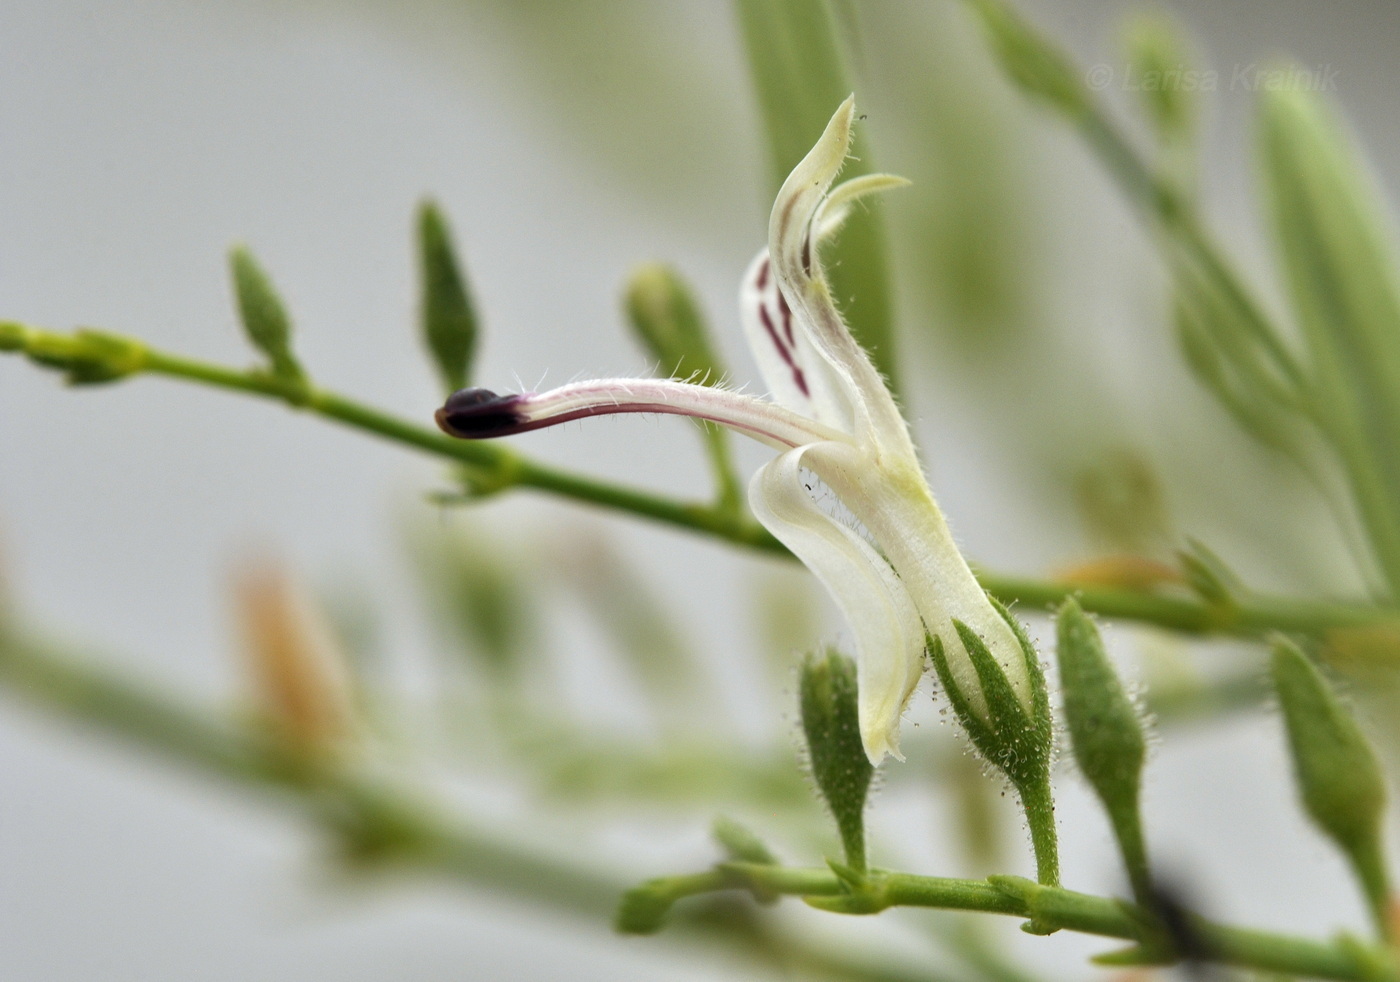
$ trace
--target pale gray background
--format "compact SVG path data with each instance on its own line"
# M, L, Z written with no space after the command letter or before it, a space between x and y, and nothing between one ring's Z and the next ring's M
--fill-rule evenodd
M764 167L734 24L725 4L671 3L643 15L676 70L711 95L683 103L696 122L659 113L657 98L628 105L618 79L593 79L613 103L567 113L559 96L587 56L547 77L517 54L519 24L495 7L463 12L437 3L355 4L9 2L0 4L0 315L57 327L88 324L135 333L165 347L238 364L249 360L232 318L222 259L230 241L248 240L294 305L304 357L321 381L426 420L437 393L411 337L412 281L407 224L417 198L432 192L450 209L491 331L478 377L499 386L645 368L618 328L616 289L632 263L658 256L679 262L700 284L742 378L749 375L730 312L735 279L762 236ZM273 811L71 732L7 700L0 711L0 978L49 982L225 979L722 978L722 964L673 957L667 947L433 888L346 896L327 890L302 834ZM403 571L392 527L441 476L435 465L272 406L158 380L70 393L48 375L10 358L0 361L0 530L19 596L32 614L172 684L216 698L238 686L225 601L228 567L253 542L271 543L312 576L354 575L382 590ZM1317 934L1362 920L1335 855L1304 828L1289 798L1275 724L1267 719L1175 738L1157 754L1148 805L1154 845L1188 870L1222 915ZM1385 3L1244 4L1180 4L1218 68L1287 49L1306 62L1340 65L1340 96L1390 188L1400 183L1396 7ZM1068 534L1026 539L1038 516L965 410L936 399L920 409L941 497L971 555L1033 571L1058 557ZM705 480L695 444L679 421L622 420L522 440L539 457L684 493ZM609 519L639 563L682 598L722 652L744 628L723 615L744 592L746 561L686 537ZM1084 215L1078 274L1107 322L1143 287L1123 272L1146 253L1114 239L1124 220L1094 172L1065 209ZM1224 92L1211 119L1212 198L1229 236L1248 240L1253 222L1241 131L1248 97ZM1115 888L1105 824L1077 789L1061 808L1071 886ZM1036 10L1090 62L1117 60L1105 40L1121 6L1083 2ZM874 819L883 834L935 839L938 819L893 804ZM655 871L704 862L703 815L690 838L655 855ZM527 525L574 510L525 497L499 507L502 520ZM1066 139L1046 137L1045 171L1062 176L1089 165ZM1094 942L1030 940L1068 975ZM761 734L760 699L734 696L735 724ZM615 132L625 167L597 155L597 128ZM638 184L654 159L672 169Z

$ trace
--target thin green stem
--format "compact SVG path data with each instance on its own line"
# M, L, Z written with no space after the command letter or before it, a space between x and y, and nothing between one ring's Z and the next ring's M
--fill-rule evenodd
M1393 940L1393 935L1390 914L1391 895L1388 871L1383 852L1382 838L1378 835L1358 839L1347 851L1348 858L1364 894L1378 934L1382 939Z
M1031 835L1037 870L1037 879L1041 884L1058 887L1060 880L1058 845L1053 797L1048 772L1043 780L1018 787L1018 791Z
M503 445L454 439L432 428L397 417L325 389L294 383L265 373L228 368L145 347L134 340L104 334L137 353L128 373L143 371L276 400L462 465L475 494L495 493L514 487L527 487L696 532L769 555L792 558L783 545L745 512L698 502L688 502L560 470L528 458ZM1016 602L1038 609L1055 606L1074 595L1085 610L1107 617L1144 623L1191 634L1257 637L1276 631L1317 635L1338 629L1392 627L1400 633L1400 609L1366 604L1255 596L1225 606L1194 598L1066 583L980 571L977 578L989 592L1008 604ZM84 335L45 331L25 325L0 322L0 351L13 350L43 357L45 366L64 369Z
M1028 918L1044 927L1132 941L1165 960L1173 959L1170 940L1145 911L1127 902L1039 884L1017 877L994 877L987 880L966 880L873 870L862 887L851 887L830 871L818 869L794 870L762 865L733 863L724 869L742 875L751 889L754 885L775 893L804 896L812 906L839 912L871 913L897 906L992 913ZM1331 943L1217 924L1200 918L1192 918L1191 931L1201 943L1203 960L1293 975L1363 982L1400 978L1387 950L1343 941Z
M1139 903L1149 903L1153 895L1151 878L1138 801L1134 799L1120 802L1108 807L1110 820L1134 895Z

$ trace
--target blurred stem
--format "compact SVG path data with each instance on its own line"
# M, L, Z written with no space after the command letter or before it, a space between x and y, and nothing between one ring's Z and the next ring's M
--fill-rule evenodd
M479 496L518 487L532 488L686 529L775 556L792 558L790 553L744 510L734 511L698 502L689 502L561 470L530 459L503 445L461 440L305 382L294 383L262 372L239 370L149 348L134 340L105 334L136 350L139 363L134 369L283 401L292 406L464 465ZM1400 609L1386 606L1252 595L1222 603L1122 589L1095 587L978 571L979 580L997 599L1038 609L1056 606L1073 595L1085 610L1110 618L1135 621L1189 634L1255 637L1276 631L1314 635L1337 628L1393 626L1400 631ZM67 352L82 343L83 335L52 332L14 323L0 323L15 334L0 336L0 341L16 338L0 350L44 351L48 367L66 368L54 359L53 351Z
M744 500L742 487L735 470L728 432L714 424L705 422L701 424L707 454L716 484L715 511L739 518L744 515Z
M209 710L195 710L170 697L22 636L7 622L0 625L0 685L47 710L150 749L176 762L243 787L272 792L336 836L351 867L398 867L598 921L609 917L623 886L609 874L480 831L430 801L422 789L391 782L345 767L320 766L288 754L272 741ZM729 940L761 964L773 958L816 975L865 982L948 982L943 976L911 970L847 947L825 947L780 931L756 915L744 923L699 911L678 922L687 935ZM721 888L733 880L705 874L691 878L677 896Z

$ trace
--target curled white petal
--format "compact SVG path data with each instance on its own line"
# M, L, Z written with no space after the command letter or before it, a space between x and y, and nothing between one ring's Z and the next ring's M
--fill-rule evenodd
M857 439L910 457L914 453L904 421L882 376L850 333L833 300L817 256L818 237L812 225L849 151L854 100L849 97L838 109L815 146L793 170L781 188L770 215L769 248L774 277L811 345L843 381L842 389L850 393ZM882 185L879 181L866 185L858 182L837 205L838 209Z
M836 233L849 215L852 205L862 197L908 186L912 183L906 178L884 173L877 173L862 176L843 182L830 190L819 207L813 219L816 239L819 244Z
M898 747L900 718L922 673L925 641L922 623L903 585L884 558L864 539L818 507L802 485L803 456L824 445L790 450L759 470L750 485L750 501L756 517L816 575L836 601L854 633L858 656L859 721L863 743L870 760L877 764L888 753L902 760Z

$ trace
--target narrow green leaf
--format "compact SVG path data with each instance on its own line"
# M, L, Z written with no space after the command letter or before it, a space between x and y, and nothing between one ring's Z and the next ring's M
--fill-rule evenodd
M1274 644L1272 674L1284 720L1302 804L1316 825L1344 851L1350 861L1372 907L1378 926L1385 934L1389 929L1386 913L1390 893L1381 831L1387 796L1381 766L1359 726L1316 667L1293 643L1281 638Z
M838 20L827 0L735 0L751 74L765 126L770 161L770 190L774 195L786 176L816 142L835 109L855 88L846 67ZM878 204L871 201L853 214L829 252L828 273L834 294L852 331L896 391L899 383L893 313L883 225ZM852 177L873 172L872 155L860 126L843 177Z
M477 318L470 290L454 249L450 228L440 208L430 200L420 204L417 221L417 238L420 279L420 330L445 388L450 392L466 387L470 379L478 335Z
M821 795L835 819L849 865L862 874L866 868L864 809L874 769L865 751L860 732L858 716L856 668L854 661L834 650L809 656L802 666L800 680L800 708L812 774Z
M300 383L305 375L292 350L292 322L280 297L270 279L245 246L239 245L230 250L229 260L240 318L249 341L268 358L274 375L286 380Z
M1396 278L1396 256L1381 199L1363 173L1359 155L1332 114L1317 95L1292 88L1263 93L1260 120L1260 153L1266 179L1267 197L1291 300L1311 357L1313 396L1323 429L1344 462L1358 508L1392 591L1400 591L1400 286Z

